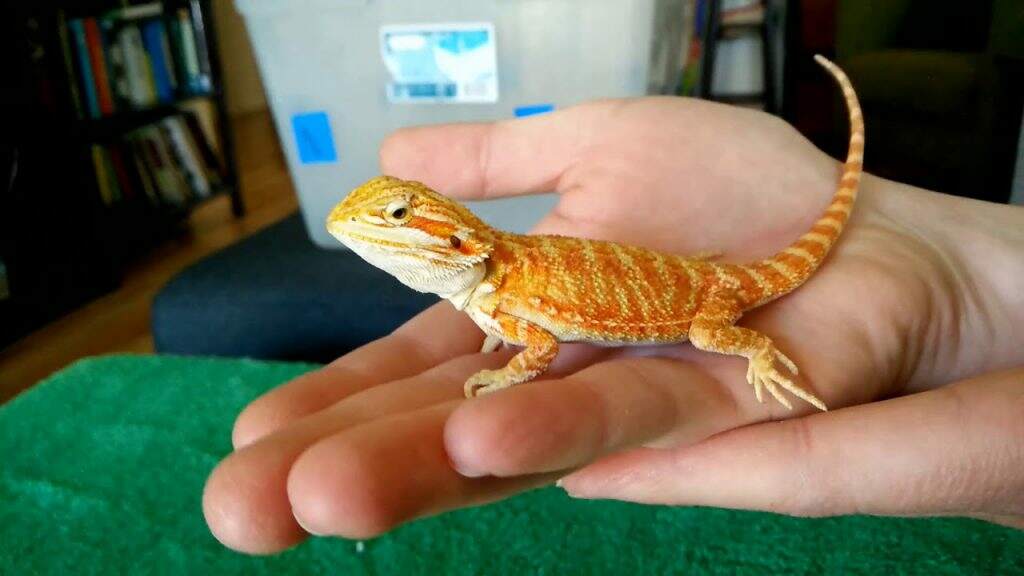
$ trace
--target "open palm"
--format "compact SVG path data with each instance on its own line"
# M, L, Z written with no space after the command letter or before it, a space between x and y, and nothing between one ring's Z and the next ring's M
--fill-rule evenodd
M792 413L772 403L758 404L744 378L744 360L697 352L687 345L612 350L567 345L545 379L470 401L462 399L462 383L469 374L507 362L509 352L478 354L482 333L463 315L441 302L388 336L258 398L237 420L234 439L237 450L211 476L203 502L213 532L230 547L267 553L292 545L312 533L365 537L418 517L499 498L567 476L562 484L574 494L670 503L715 504L816 514L849 511L850 499L826 503L831 482L809 483L804 458L826 471L831 458L865 458L876 445L867 441L836 452L809 445L808 423L820 422L816 438L847 433L863 421L842 411L774 424L756 424L813 411L801 402ZM382 172L422 182L457 199L481 199L550 191L562 194L556 209L541 222L536 231L619 241L673 253L720 252L725 261L743 261L770 255L807 230L830 200L839 179L839 166L787 125L765 114L672 97L592 103L545 116L497 124L430 127L399 132L382 149ZM804 287L740 321L770 336L801 368L802 383L835 409L944 384L979 367L947 337L963 301L949 255L921 227L944 206L933 194L866 177L850 224L824 266ZM881 408L877 433L920 407L897 405ZM884 504L874 512L914 512Z

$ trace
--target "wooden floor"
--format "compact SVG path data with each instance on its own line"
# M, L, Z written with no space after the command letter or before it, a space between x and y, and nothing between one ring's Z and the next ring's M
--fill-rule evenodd
M199 207L190 217L187 233L157 250L133 266L119 289L91 303L0 351L0 404L57 370L82 357L119 352L152 352L153 343L150 327L150 307L152 299L161 287L178 272L192 263L281 219L297 209L297 200L268 113L260 112L235 118L234 124L241 186L248 211L241 219L232 216L228 197L217 198Z

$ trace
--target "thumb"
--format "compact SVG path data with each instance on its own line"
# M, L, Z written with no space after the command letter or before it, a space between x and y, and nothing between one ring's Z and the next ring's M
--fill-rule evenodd
M608 104L591 104L526 118L488 123L449 124L401 129L389 136L380 147L380 163L383 174L409 180L417 180L451 197L467 200L477 200L524 194L556 191L562 174L571 166L581 147L586 145L587 128Z
M1024 452L1019 447L1024 431L1021 414L1024 368L985 376L922 393L783 422L765 423L730 431L693 446L670 450L641 449L609 457L564 478L561 485L577 498L611 498L645 502L764 510L806 516L860 513L887 515L974 515L1005 523L1024 514Z

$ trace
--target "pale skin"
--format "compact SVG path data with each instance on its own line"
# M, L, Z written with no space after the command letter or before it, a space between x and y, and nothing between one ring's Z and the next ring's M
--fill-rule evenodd
M567 344L543 379L468 401L462 384L470 374L507 363L513 351L479 354L483 335L466 316L442 301L388 336L259 397L239 416L232 435L236 449L209 478L202 504L212 533L227 546L249 553L271 553L295 545L313 533L366 539L419 517L490 501L558 480L571 496L683 505L707 505L815 516L855 513L890 515L966 515L1024 528L1024 209L956 199L865 175L853 219L824 265L802 288L746 316L743 324L773 335L832 411L820 414L804 403L791 410L755 400L745 380L743 359L698 353L688 344L659 348L601 349ZM559 207L538 226L538 231L628 242L674 253L717 252L736 262L770 254L804 232L834 191L840 166L782 122L762 114L699 101L653 98L596 103L515 122L423 128L396 133L381 148L382 173L422 182L459 199L491 198L550 190L561 193Z

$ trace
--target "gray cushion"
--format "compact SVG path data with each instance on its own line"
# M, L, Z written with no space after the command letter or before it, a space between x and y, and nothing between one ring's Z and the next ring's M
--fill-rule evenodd
M437 300L436 296L416 293L348 251L331 251L318 248L309 240L298 213L239 243L215 253L178 274L155 297L152 312L152 327L156 351L163 353L246 357L324 362L386 334Z

